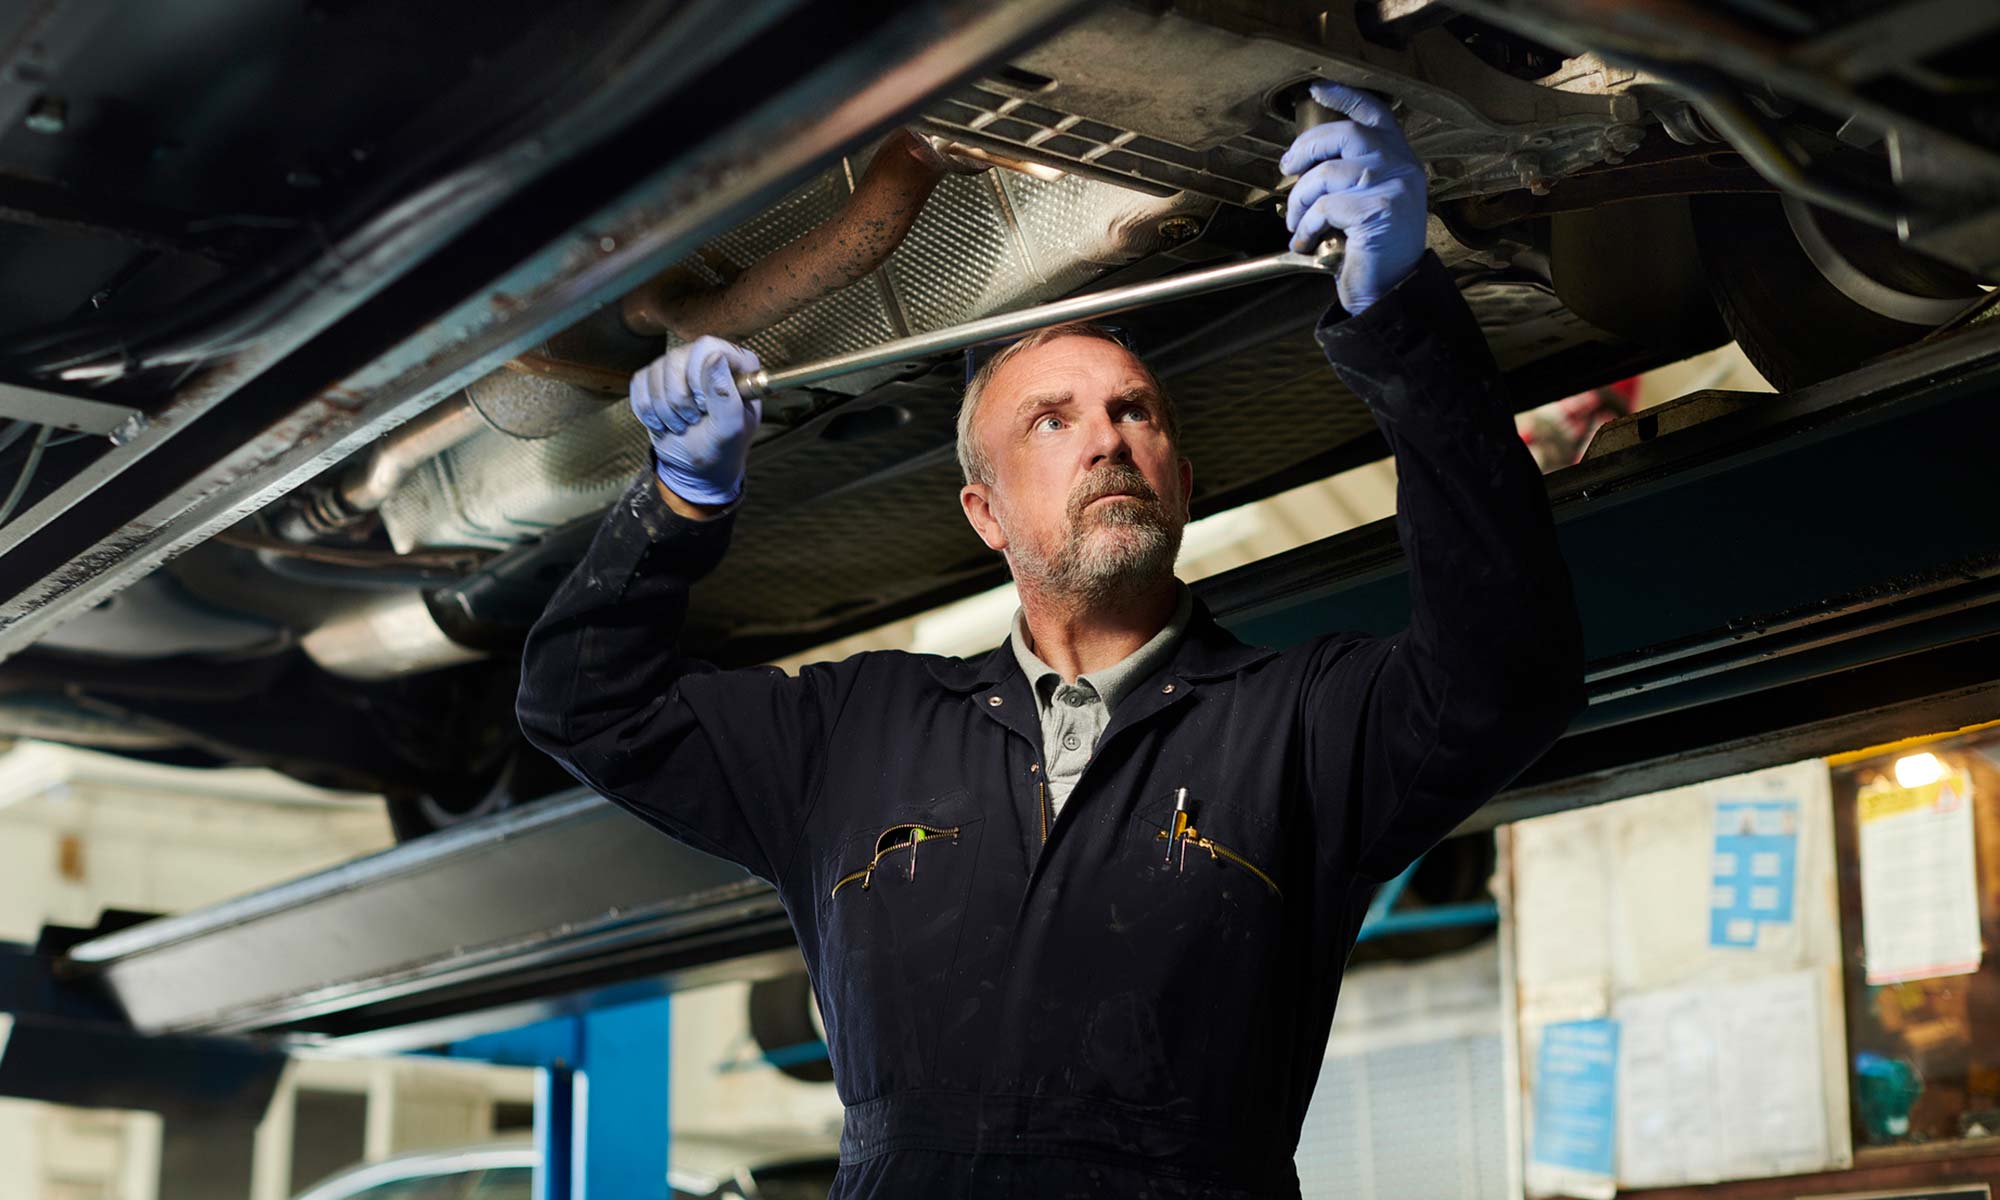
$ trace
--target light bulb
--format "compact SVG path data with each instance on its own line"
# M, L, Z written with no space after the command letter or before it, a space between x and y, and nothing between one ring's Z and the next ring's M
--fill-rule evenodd
M1936 782L1944 776L1945 768L1942 762L1931 752L1922 752L1898 758L1894 764L1894 774L1899 785L1905 788L1915 788Z

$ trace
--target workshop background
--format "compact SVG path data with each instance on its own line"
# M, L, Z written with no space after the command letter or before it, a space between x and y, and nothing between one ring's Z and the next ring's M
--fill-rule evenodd
M1456 841L1383 892L1346 985L1296 1160L1307 1197L1509 1200L1522 1196L1803 1196L1987 1180L2000 1166L2000 967L1984 951L2000 934L2000 728L1974 728L1521 821ZM177 1147L160 1114L0 1099L0 1195L10 1200L144 1200L197 1195L506 1199L532 1195L564 1061L540 1048L553 1028L582 1054L590 1019L539 1014L520 1029L388 1054L295 1043L254 1123ZM379 799L312 788L254 769L185 771L24 741L0 755L0 939L32 944L48 926L96 927L108 913L185 913L386 851L396 843ZM832 1169L842 1114L800 975L680 987L630 1005L606 1031L622 1070L594 1069L636 1101L614 1128L667 1170L674 1196L820 1196ZM1381 462L1197 522L1187 536L1180 573L1194 581L1392 512L1394 472ZM1547 470L1570 464L1604 421L1704 387L1765 387L1732 347L1523 415L1519 427ZM1015 603L1005 587L786 660L789 664L881 646L973 654L1003 637ZM219 1172L233 1182L211 1191L184 1173ZM404 1179L409 1163L444 1174Z

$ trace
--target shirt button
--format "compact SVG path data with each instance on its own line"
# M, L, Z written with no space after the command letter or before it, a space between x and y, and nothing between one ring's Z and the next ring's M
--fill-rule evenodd
M1077 750L1080 746L1080 740L1075 733L1069 733L1064 735L1062 742L1065 749L1072 751Z

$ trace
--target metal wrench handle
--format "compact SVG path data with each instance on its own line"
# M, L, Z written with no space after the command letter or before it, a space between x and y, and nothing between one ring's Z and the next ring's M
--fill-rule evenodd
M764 370L735 377L739 393L747 399L764 397L783 389L803 386L874 367L970 346L1056 324L1097 318L1177 298L1211 292L1301 273L1336 274L1342 261L1339 243L1330 241L1311 256L1288 251L1117 288L1075 296L891 341L872 348L772 371Z

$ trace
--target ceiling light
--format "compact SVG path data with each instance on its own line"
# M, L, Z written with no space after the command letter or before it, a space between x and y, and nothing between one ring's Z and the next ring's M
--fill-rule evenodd
M1915 788L1936 782L1945 775L1945 765L1930 751L1900 757L1894 764L1894 774L1899 785L1905 788Z

